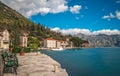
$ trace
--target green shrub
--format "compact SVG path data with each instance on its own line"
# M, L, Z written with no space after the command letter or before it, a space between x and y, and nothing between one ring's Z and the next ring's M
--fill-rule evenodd
M24 51L25 53L29 53L30 52L30 48L24 47Z
M12 50L13 53L20 53L21 49L20 47L16 46L14 46Z

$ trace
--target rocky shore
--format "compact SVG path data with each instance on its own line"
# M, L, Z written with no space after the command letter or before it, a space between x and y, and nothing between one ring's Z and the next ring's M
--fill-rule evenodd
M38 53L40 54L32 53L28 53L23 56L17 55L19 61L19 65L20 65L17 70L18 75L17 73L17 75L13 74L15 75L9 73L9 74L7 73L3 75L6 76L68 76L68 75L65 69L61 68L61 65L50 57L44 54Z

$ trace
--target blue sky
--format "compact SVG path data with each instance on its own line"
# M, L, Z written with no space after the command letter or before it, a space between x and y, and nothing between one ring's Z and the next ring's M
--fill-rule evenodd
M120 0L13 0L15 1L7 0L0 0L1 1L17 11L32 21L36 23L40 23L54 30L55 31L67 32L69 33L74 31L77 33L92 33L96 33L120 34Z
M58 27L62 29L74 28L89 29L92 31L96 30L107 29L112 29L110 30L116 29L120 30L120 19L116 18L111 18L105 19L101 17L105 16L110 15L111 12L114 16L116 15L116 11L120 11L120 4L119 2L117 3L118 0L114 1L116 0L68 0L67 6L68 5L70 7L76 5L77 5L81 6L81 10L80 8L79 13L75 14L72 13L68 11L60 13L54 14L50 14L50 13L43 16L44 15L39 14L35 15L30 18L31 20L37 23L40 23L45 25L51 28Z

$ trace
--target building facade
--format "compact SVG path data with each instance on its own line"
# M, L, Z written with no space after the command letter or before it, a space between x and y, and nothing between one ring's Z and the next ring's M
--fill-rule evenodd
M4 29L0 30L0 48L5 49L9 49L10 36L10 35L7 29Z
M20 46L23 47L27 47L28 43L28 38L26 33L23 33L20 37Z
M66 41L60 40L56 40L52 38L48 38L44 39L44 47L47 48L62 48L60 47L65 48L66 48L68 44L68 42Z
M57 41L55 39L51 38L48 38L44 39L44 47L47 48L56 48L57 45L56 44Z
M57 47L55 48L61 48L59 47L66 48L68 44L68 42L67 41L59 40L57 40Z

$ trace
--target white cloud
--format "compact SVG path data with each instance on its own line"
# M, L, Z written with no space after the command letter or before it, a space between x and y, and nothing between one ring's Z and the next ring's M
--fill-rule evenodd
M81 16L76 16L75 19L78 20L84 17L84 15L79 15Z
M55 28L51 28L51 30L56 32L60 32L60 28L56 27Z
M67 4L67 0L0 0L1 1L13 9L17 11L23 15L24 16L28 18L39 13L42 15L45 15L49 13L56 14L56 13L60 13L68 11L68 10L74 14L76 14L80 13L80 11L82 7L81 5L74 5L72 8L71 6L69 10L68 8L69 8ZM87 5L85 8L87 9Z
M116 16L120 21L120 11L116 11Z
M76 20L79 20L81 18L79 17L75 17Z
M81 15L81 18L85 17L83 16L85 15Z
M106 15L101 18L105 19L110 18L110 16L108 15Z
M110 18L115 18L115 17L111 12L110 14Z
M105 11L104 7L102 10L103 11Z
M1 1L12 8L20 13L26 17L30 17L31 16L39 13L43 15L50 13L54 13L52 14L64 12L68 10L67 1L65 0L0 0Z
M112 18L115 18L115 16L111 13L108 15L106 15L101 18L109 20Z
M81 29L76 28L72 29L69 29L65 30L65 29L59 31L62 32L64 34L72 34L72 35L80 33L84 33L88 35L90 34L90 31L87 29Z
M120 0L119 0L117 1L116 2L116 3L120 3Z
M120 36L120 31L119 31L115 29L116 30L104 29L103 30L95 31L91 33L96 35L101 34L112 35L119 34Z
M88 9L87 5L86 7L85 5L85 9Z
M80 13L80 11L82 8L82 6L80 5L75 5L72 7L70 7L70 12L73 12L71 13L76 14Z
M61 29L57 27L55 28L51 28L51 30L63 33L64 34L71 34L72 35L80 33L87 35L96 35L101 34L112 35L119 34L120 36L120 31L115 29L116 30L105 29L91 32L89 29L81 29L77 28L69 29Z
M113 18L116 18L120 20L120 11L116 11L114 16L111 12L109 15L106 15L101 18L106 19L109 21Z

